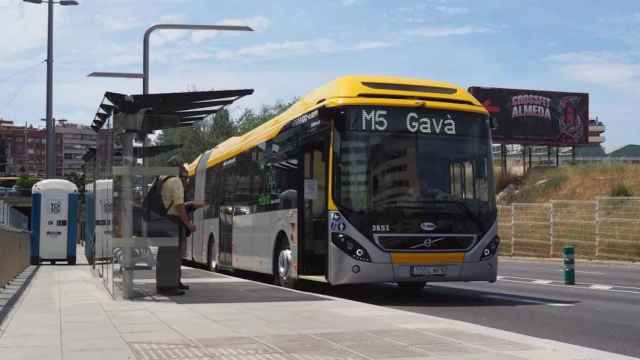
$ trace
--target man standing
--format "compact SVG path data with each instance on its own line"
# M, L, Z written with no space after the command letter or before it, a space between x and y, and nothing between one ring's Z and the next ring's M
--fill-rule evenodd
M197 228L191 221L187 213L206 206L205 204L197 204L184 201L184 182L188 175L187 171L179 157L175 156L169 160L169 165L178 167L180 177L166 176L157 178L161 185L161 192L162 202L166 211L166 217L153 222L152 226L156 228L160 227L164 229L163 233L169 237L178 237L180 244L176 247L159 247L156 271L157 293L167 295L183 295L189 287L181 282L181 262L185 246L185 238Z

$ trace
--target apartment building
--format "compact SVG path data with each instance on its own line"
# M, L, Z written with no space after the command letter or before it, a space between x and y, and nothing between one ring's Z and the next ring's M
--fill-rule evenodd
M15 125L14 122L0 119L0 176L10 176L31 175L46 178L46 130L29 125L21 126ZM82 156L88 148L96 146L96 133L88 126L70 123L65 120L58 120L56 126L56 176L65 176L74 173L82 173Z

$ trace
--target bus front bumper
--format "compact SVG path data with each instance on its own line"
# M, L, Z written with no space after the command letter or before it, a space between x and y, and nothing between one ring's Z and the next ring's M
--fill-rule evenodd
M495 282L497 277L497 256L494 255L484 260L473 262L465 262L464 258L456 259L451 259L451 262L437 263L421 261L412 263L408 260L400 263L394 260L389 263L371 263L354 260L345 254L337 252L330 263L329 282L333 285L367 283L398 282L416 282L477 281L484 281Z

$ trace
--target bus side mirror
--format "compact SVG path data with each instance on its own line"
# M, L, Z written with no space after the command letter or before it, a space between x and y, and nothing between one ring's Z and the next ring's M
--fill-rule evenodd
M494 130L498 128L498 122L496 118L492 116L489 116L489 124L491 129Z

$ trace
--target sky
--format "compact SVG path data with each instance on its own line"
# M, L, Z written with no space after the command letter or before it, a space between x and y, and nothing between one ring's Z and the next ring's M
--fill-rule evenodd
M246 88L255 88L255 93L232 106L233 113L298 97L339 76L351 74L395 75L452 82L463 87L487 86L581 92L590 93L590 116L598 118L607 125L605 147L609 150L640 141L640 0L591 1L571 0L490 0L476 1L454 0L271 0L220 1L214 0L79 0L80 6L55 7L54 36L54 117L89 125L106 90L137 95L143 84L140 79L103 79L86 77L92 71L142 72L142 41L145 28L158 23L249 25L256 30L251 33L196 32L167 30L154 33L151 38L150 92ZM0 0L0 116L21 125L27 123L42 128L45 113L47 6L12 0Z

